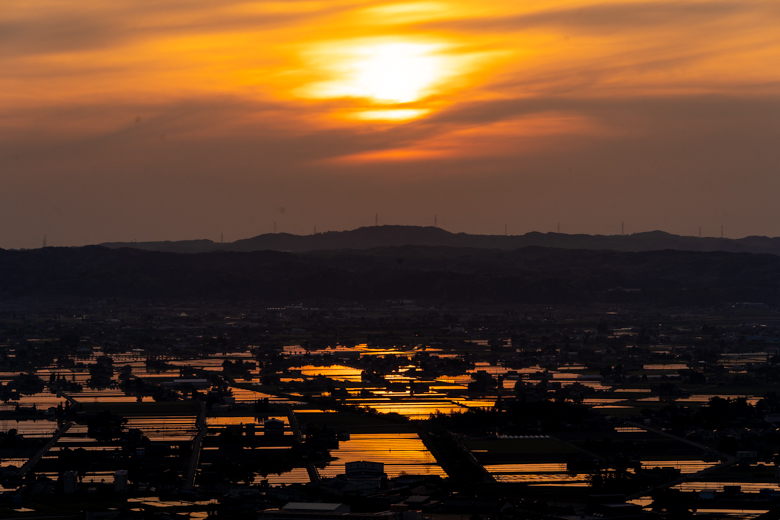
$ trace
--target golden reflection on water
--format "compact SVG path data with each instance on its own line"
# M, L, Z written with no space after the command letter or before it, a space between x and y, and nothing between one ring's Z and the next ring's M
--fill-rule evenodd
M307 377L324 376L332 379L336 381L349 382L360 382L362 371L357 369L342 365L335 365L324 366L308 365L297 367L292 367L291 370L300 370L301 374Z
M643 468L647 469L659 467L659 468L670 467L681 470L681 474L689 474L699 472L719 464L719 462L706 462L702 460L642 460L641 463Z
M436 474L442 476L446 474L423 444L417 434L411 433L399 433L397 434L353 434L350 440L339 443L339 448L330 454L337 458L319 473L324 476L329 477L344 473L344 465L348 462L365 460L384 463L388 477L393 478L404 472L411 474Z

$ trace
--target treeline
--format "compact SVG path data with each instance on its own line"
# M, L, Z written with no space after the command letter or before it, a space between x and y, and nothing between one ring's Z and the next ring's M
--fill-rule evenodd
M743 253L662 251L635 253L529 247L512 251L418 246L292 254L268 251L242 253L220 252L190 255L92 246L80 248L50 248L22 251L0 250L0 298L64 296L100 297L245 299L268 301L359 301L405 299L489 303L538 303L637 302L661 305L708 305L748 301L775 305L780 299L780 256Z

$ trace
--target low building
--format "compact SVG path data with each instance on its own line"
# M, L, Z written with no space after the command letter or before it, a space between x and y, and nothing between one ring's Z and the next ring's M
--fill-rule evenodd
M353 462L347 462L345 465L345 474L348 479L352 480L365 479L380 479L385 476L383 463L370 462L364 461L357 461Z
M126 492L128 489L128 470L117 470L114 474L114 490L117 492Z
M78 480L78 472L74 470L70 470L63 473L63 489L64 493L71 494L77 492Z
M264 436L275 437L284 436L284 421L279 420L271 418L264 421L263 425L264 427Z

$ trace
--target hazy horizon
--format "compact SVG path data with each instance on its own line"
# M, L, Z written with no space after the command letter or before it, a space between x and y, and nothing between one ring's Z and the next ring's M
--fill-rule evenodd
M164 238L157 240L144 240L140 239L122 240L113 240L84 244L67 244L57 243L56 239L45 235L37 246L16 248L12 247L0 247L0 249L34 249L42 247L45 237L47 247L80 247L85 246L118 243L132 243L179 242L208 240L214 243L223 242L227 244L248 239L276 234L302 237L315 235L314 231L299 233L292 233L277 229L277 232L263 232L248 236L229 238L225 234L215 237L202 236L189 238ZM511 233L507 229L507 233L468 233L464 231L444 229L442 226L405 224L379 224L379 227L410 227L440 229L448 233L455 234L463 233L475 236L501 236L518 237L533 233L550 234L558 234L566 236L580 235L598 237L596 236L611 237L628 236L659 232L686 238L721 239L720 235L693 235L679 234L657 229L651 230L620 233L569 233L562 230L543 231L533 230L520 233ZM374 225L367 225L350 229L332 230L317 229L316 234L349 232L365 228L377 227ZM751 237L770 238L780 238L763 235L748 235L741 237L730 237L725 235L721 238L728 240L737 240Z

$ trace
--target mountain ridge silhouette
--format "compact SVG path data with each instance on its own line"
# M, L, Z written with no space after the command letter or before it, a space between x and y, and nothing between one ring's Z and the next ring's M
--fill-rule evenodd
M332 231L308 235L297 235L286 233L269 233L225 243L216 242L206 239L174 241L132 242L107 242L99 245L113 249L129 248L153 251L183 253L200 253L216 251L230 251L239 252L262 251L304 252L325 250L366 249L412 245L417 246L440 246L466 248L512 250L532 246L568 249L608 250L634 252L672 249L682 251L711 252L715 251L757 253L780 255L780 237L751 236L735 239L728 238L684 236L656 230L625 235L598 235L530 232L522 235L478 235L463 233L452 233L436 226L369 226L346 231Z

